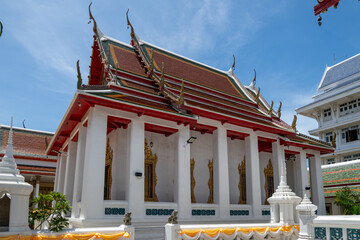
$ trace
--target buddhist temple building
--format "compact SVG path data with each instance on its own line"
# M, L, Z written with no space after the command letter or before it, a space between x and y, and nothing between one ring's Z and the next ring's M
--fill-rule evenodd
M164 223L173 210L178 210L179 222L193 222L270 221L270 207L267 200L273 193L280 181L280 168L286 164L288 185L299 197L303 195L310 182L312 201L319 206L318 213L325 213L324 197L320 155L334 152L331 145L296 132L296 116L291 127L281 120L281 106L278 111L264 99L254 81L248 87L239 81L231 66L229 72L217 69L176 54L146 42L139 38L129 20L130 34L130 44L123 43L102 33L90 12L94 31L90 70L87 84L83 84L81 74L78 67L78 88L47 149L47 154L58 158L54 190L64 193L73 206L70 221L74 227L118 225L126 211L132 212L133 224ZM307 163L310 169L310 181L308 177Z
M50 132L17 127L12 127L13 135L13 145L14 157L21 175L25 177L25 181L33 186L34 190L32 193L30 198L37 197L39 193L46 194L53 190L55 177L57 156L46 155L46 149L48 144L51 140L53 133ZM0 125L0 160L4 157L10 130L10 126Z

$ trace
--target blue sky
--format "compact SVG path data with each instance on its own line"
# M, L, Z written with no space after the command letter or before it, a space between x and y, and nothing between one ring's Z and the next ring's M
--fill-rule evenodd
M150 43L223 70L228 70L232 63L232 53L236 56L236 74L245 85L249 84L253 77L253 68L257 70L257 86L261 86L261 92L270 103L273 99L276 110L280 101L283 101L283 119L290 124L295 113L294 109L312 101L326 65L330 66L360 52L360 3L355 0L342 0L336 11L332 8L323 15L323 24L320 28L312 11L316 0L300 1L277 0L237 1L224 0L220 1L201 0L195 1L121 1L93 1L92 12L101 30L107 35L129 44L130 38L129 31L126 27L126 9L130 9L129 16L139 37ZM92 25L88 25L88 1L65 0L61 1L10 1L0 0L0 19L4 26L3 34L0 38L0 81L1 85L0 104L0 124L10 124L10 116L14 116L14 125L21 128L23 119L27 128L49 131L55 131L76 90L76 62L79 58L83 80L88 77L92 40ZM303 134L317 126L315 120L299 117L298 128Z

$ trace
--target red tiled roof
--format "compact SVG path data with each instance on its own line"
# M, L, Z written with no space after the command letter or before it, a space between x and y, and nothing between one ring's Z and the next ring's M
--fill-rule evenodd
M14 154L29 155L42 155L46 156L45 152L46 148L45 137L49 143L51 140L52 134L35 133L30 131L13 129L13 146ZM8 140L9 133L9 129L2 127L0 130L1 131L0 135L0 147L1 145L0 151L5 152Z

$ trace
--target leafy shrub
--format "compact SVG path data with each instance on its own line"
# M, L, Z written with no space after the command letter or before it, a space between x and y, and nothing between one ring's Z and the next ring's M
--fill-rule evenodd
M69 202L64 195L58 192L51 192L45 195L43 194L39 194L39 197L32 199L32 207L29 212L29 225L34 226L34 229L39 229L43 224L47 224L50 231L56 232L60 231L69 226L68 220L64 216L70 211L70 207ZM35 227L34 224L39 224Z

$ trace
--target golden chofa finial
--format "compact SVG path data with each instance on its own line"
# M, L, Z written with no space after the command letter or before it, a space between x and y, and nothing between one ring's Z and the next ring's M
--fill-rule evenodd
M293 121L291 126L294 131L297 132L296 124L297 122L297 117L298 116L294 115Z
M235 64L236 60L234 54L233 56L233 63L231 69L234 70L235 70Z
M78 59L76 64L77 68L77 89L80 89L82 86L82 79L79 65L79 61Z
M256 71L254 68L254 77L252 81L253 86L257 85L256 84Z
M88 23L89 24L90 24L92 20L94 24L93 29L93 30L96 35L97 31L97 25L95 20L91 12L91 7L92 3L91 1L88 8L89 10L89 19L90 19Z
M271 105L269 111L269 115L272 116L273 106L274 102L272 100Z
M128 29L130 25L131 31L131 37L133 38L135 35L134 29L128 17L128 16L129 8L126 13L127 23L127 27Z
M280 104L277 112L279 118L281 118L281 111L282 103L280 100Z
M259 87L256 95L256 99L255 99L257 104L259 105L260 101L259 97L260 99L260 87Z

